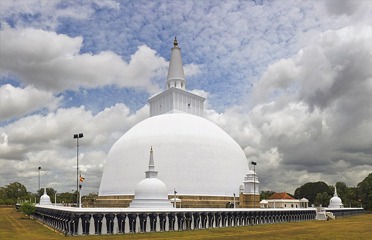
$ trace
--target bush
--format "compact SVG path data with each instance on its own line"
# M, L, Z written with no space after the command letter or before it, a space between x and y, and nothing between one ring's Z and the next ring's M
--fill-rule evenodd
M29 202L25 202L20 206L20 210L25 214L29 216L35 212L35 205Z

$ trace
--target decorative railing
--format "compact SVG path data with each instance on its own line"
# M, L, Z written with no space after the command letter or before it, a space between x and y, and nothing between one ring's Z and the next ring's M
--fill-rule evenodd
M244 209L240 208L234 209L194 209L190 208L165 210L143 209L117 208L79 208L48 206L37 206L34 217L45 224L67 235L118 234L154 232L178 231L227 227L277 223L306 221L315 219L316 212L316 208L284 209ZM363 209L348 209L344 208L344 214L359 214L363 212Z

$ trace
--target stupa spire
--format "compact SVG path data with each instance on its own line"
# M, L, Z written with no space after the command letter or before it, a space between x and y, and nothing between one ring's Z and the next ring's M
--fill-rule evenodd
M146 174L146 178L157 178L157 176L158 172L156 170L155 172L155 167L153 155L153 150L151 146L150 155L148 169L149 170L145 172Z
M184 73L182 59L181 54L181 50L178 46L178 40L177 42L176 36L173 43L174 46L171 50L171 55L168 72L167 81L167 89L174 87L182 89L185 89L186 85L185 75Z
M335 188L334 197L338 197L337 191L337 187L335 185Z

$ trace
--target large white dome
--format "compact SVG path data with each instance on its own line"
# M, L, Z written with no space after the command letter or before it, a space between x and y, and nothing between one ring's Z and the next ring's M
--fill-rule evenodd
M154 150L154 157L156 161L156 167L159 172L159 177L168 187L168 193L173 194L174 187L179 195L203 195L216 196L220 195L229 196L239 192L239 187L242 183L248 167L244 153L241 148L227 133L210 121L194 115L182 113L173 113L151 117L137 124L122 136L112 147L108 155L99 190L99 195L133 195L137 184L143 177L143 173L148 164L148 149L152 146Z

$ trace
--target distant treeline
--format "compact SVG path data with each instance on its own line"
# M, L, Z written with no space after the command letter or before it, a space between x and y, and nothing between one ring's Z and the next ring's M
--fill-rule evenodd
M372 172L366 178L355 187L351 187L347 186L344 182L337 182L336 185L338 195L342 200L344 207L362 207L368 210L372 211ZM329 201L332 196L333 198L335 187L328 185L325 182L320 181L316 182L309 182L303 185L296 189L294 195L289 194L297 199L305 198L309 200L309 205L319 206L321 205L325 207L329 206ZM273 191L261 191L261 199L266 199L274 193Z
M366 178L355 187L349 187L343 182L337 182L336 185L338 195L342 200L344 207L359 207L361 206L367 210L372 211L372 172ZM330 186L321 181L316 182L310 182L303 185L296 189L293 197L297 199L305 198L309 200L309 205L313 204L316 206L322 205L323 206L328 206L330 198L334 195L334 186ZM36 193L28 192L25 186L18 182L15 182L0 188L0 205L11 205L27 201L32 203L38 202L44 191L42 188ZM47 188L46 190L52 202L55 203L55 197L57 197L57 203L74 204L77 200L77 192L70 192L58 193L52 188ZM266 199L275 192L272 191L261 191L261 199ZM96 196L95 192L84 197L88 198Z

